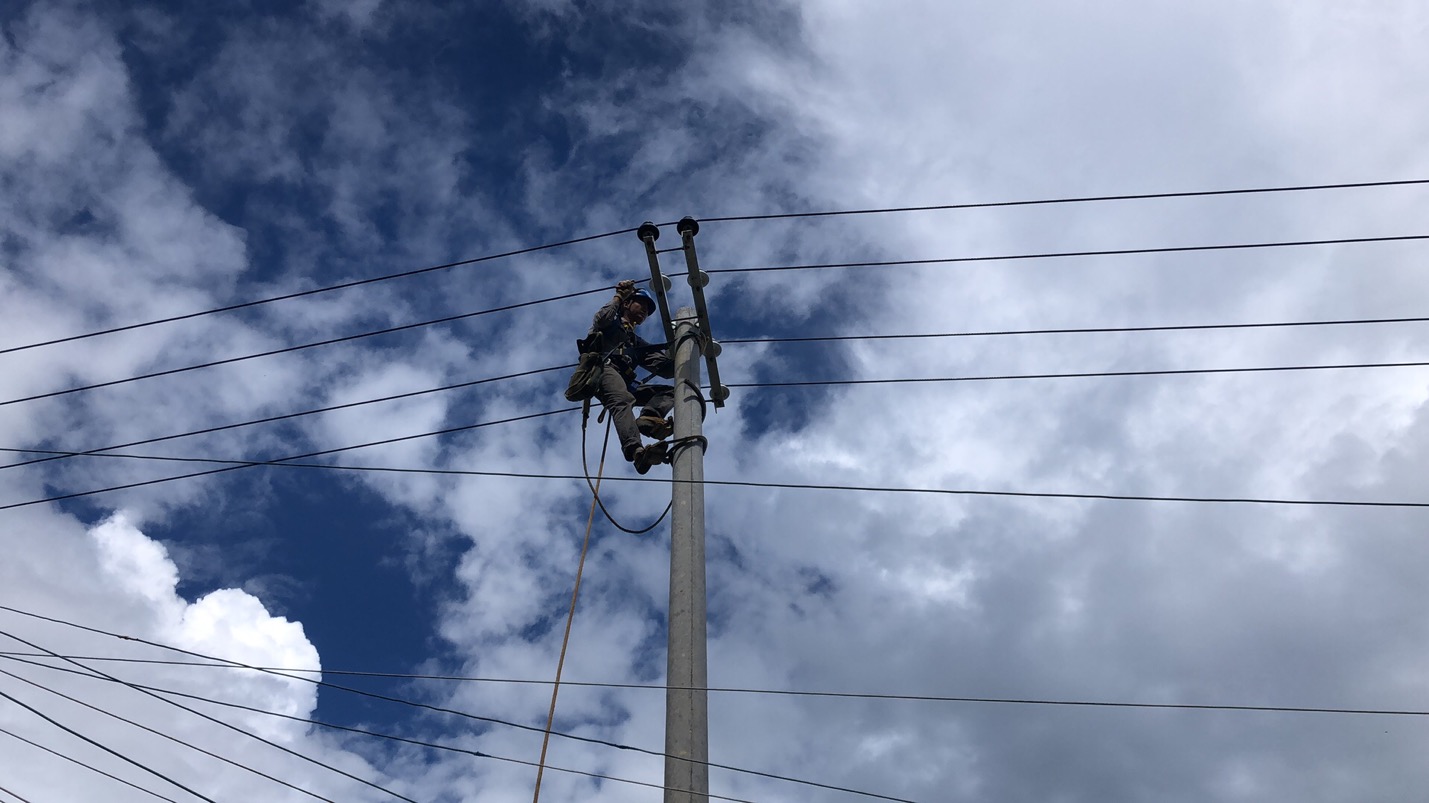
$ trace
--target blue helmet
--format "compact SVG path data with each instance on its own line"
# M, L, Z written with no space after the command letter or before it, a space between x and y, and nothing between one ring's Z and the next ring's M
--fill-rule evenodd
M644 289L637 289L631 297L631 300L637 300L643 303L647 311L647 315L653 315L657 308L654 298Z

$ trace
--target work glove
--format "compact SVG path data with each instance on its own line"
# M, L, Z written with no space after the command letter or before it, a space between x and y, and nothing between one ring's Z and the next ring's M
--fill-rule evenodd
M616 298L623 302L633 296L636 290L636 284L634 280L627 279L619 282L616 286Z

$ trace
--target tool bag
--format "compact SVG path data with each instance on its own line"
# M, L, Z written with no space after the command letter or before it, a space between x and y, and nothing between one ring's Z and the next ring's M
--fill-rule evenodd
M570 378L565 394L567 401L580 402L594 397L599 388L607 355L601 352L602 338L598 332L576 342L580 355L580 361Z

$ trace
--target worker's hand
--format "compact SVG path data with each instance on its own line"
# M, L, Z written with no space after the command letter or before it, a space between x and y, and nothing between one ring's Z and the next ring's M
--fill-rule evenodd
M627 279L619 282L616 286L616 293L617 297L624 299L634 295L636 288L636 284L634 280Z

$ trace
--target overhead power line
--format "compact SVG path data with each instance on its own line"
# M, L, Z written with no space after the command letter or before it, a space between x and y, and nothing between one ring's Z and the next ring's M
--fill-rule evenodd
M16 705L25 709L64 731L174 786L187 792L196 797L209 803L218 803L210 798L171 778L166 775L99 742L58 721L1 690L0 696Z
M897 334L822 335L793 337L761 337L722 339L720 344L731 345L766 343L925 339L1065 334L1130 333L1218 330L1384 324L1429 322L1429 317L1404 317L1330 320L1107 327L1088 327ZM66 459L70 457L168 441L362 406L466 388L484 384L574 368L572 363L357 401L149 438L0 465L1 470Z
M1429 179L1402 180L1230 189L1215 190L1048 198L1044 199L989 202L972 202L932 205L758 214L701 218L701 222L726 222L900 213L1046 205L1059 205L1084 203L1281 193L1364 188L1375 188L1429 184Z
M1355 244L1417 241L1429 239L1429 235L1404 235L1398 236L1329 239L1147 248L1073 251L963 257L829 263L796 265L760 266L736 268L710 268L705 273L746 273L848 268L888 267L1026 260L1181 253Z
M90 674L42 663L16 659L28 664L99 680L108 680L161 695L170 695L319 726L436 749L467 753L479 757L536 767L536 762L518 760L478 751L471 751L443 744L394 736L368 729L349 727L174 690L123 681L100 674ZM711 762L696 762L711 767L795 784L901 803L914 803L905 799L797 778ZM393 702L536 732L545 732L540 728L381 695L281 673L268 673ZM555 731L551 731L552 735L598 745L660 757L668 757L664 752ZM645 786L663 787L623 778L588 773L546 765L550 769ZM197 656L187 650L137 639L143 643ZM229 662L231 667L257 669L238 662Z
M534 246L463 260L320 287L209 309L39 342L0 349L0 355L13 352L47 346L205 316L259 306L275 302L376 283L393 279L406 277L542 251L632 233L637 229L631 228Z
M66 494L31 501L0 506L1 510L110 492L154 485L174 481L213 475L252 467L270 465L288 465L288 461L297 460L429 437L554 415L578 412L580 408L570 407L550 411L449 428L434 432L428 432L324 450L267 461L215 461L172 458L173 462L225 462L225 467L198 472L137 482L89 491ZM91 452L82 456L112 456L96 452ZM81 453L58 452L64 456L81 456Z
M562 678L562 686L656 691L701 691L711 693L919 702L1008 704L1054 706L1281 713L1294 713L1429 717L1429 710L1222 704L1170 703L1042 698L1022 698L828 691L742 687L694 687L663 684L573 681ZM253 666L253 670L281 673L303 673L411 681L436 681L523 685L552 685L553 681L544 679L403 673L356 670ZM91 661L223 669L233 669L233 664L194 660L190 661L83 655L62 656ZM47 658L41 653L0 651L0 658Z
M52 670L67 672L85 677L110 681L127 687L243 736L276 749L284 753L409 803L418 802L368 780L295 750L165 697L140 685L126 681L72 659L63 659L55 652L5 630L0 630L0 634L20 643L77 667L78 671L36 662L26 662Z
M139 723L110 711L16 674L0 669L0 673L31 686L79 705L197 752L227 763L233 766L327 803L337 803L329 799L252 767L205 749L172 735ZM23 663L54 669L63 669L51 665L33 661L23 661ZM61 658L77 665L80 659Z
M1429 508L1429 502L1231 497L1178 496L934 488L922 488L836 484L784 483L706 479L700 481L705 485L754 488L967 496L1161 502L1393 508ZM425 468L411 468L290 462L296 458L273 461L248 461L201 457L92 453L83 456L147 461L224 464L224 468L69 494L0 506L2 510L218 473L224 471L265 466L325 470L446 476L573 480L586 481L585 475ZM605 478L610 482L665 483L679 482L674 480L613 476ZM52 453L46 450L0 448L1 451ZM411 435L396 440L418 438L424 435ZM535 415L549 415L573 409ZM362 448L365 444L344 449Z
M59 758L89 770L95 773L108 778L169 803L178 803L172 799L108 772L98 768L22 736L0 727L0 732Z
M1209 251L1425 240L1429 235L1405 235L1401 236L1251 243L1155 248L1123 249L907 260L873 261L712 269L707 273L768 272L839 268L908 266L997 261ZM603 292L609 288L598 288L468 313L334 338L192 365L0 401L0 406L4 406L55 397L267 357L446 323L473 317Z
M565 369L573 369L577 364L568 364L463 382L439 387L407 392L335 405L206 428L186 432L155 437L71 453L58 454L47 457L0 465L0 470L65 459L69 457L110 451L257 425L282 421L305 416L342 410L367 405L472 387L479 385L529 376Z
M102 382L0 401L0 406L15 404L71 394L214 367L346 342L371 337L395 333L484 315L602 292L607 292L610 288L598 288L593 290L588 290L446 317L276 349Z
M1407 323L1429 322L1429 317L1406 317L1328 320L1207 324L1050 328L1011 330L990 330L936 333L793 336L783 337L720 338L721 345L768 343L814 342L956 338L1069 334L1145 333L1154 332L1225 330Z

